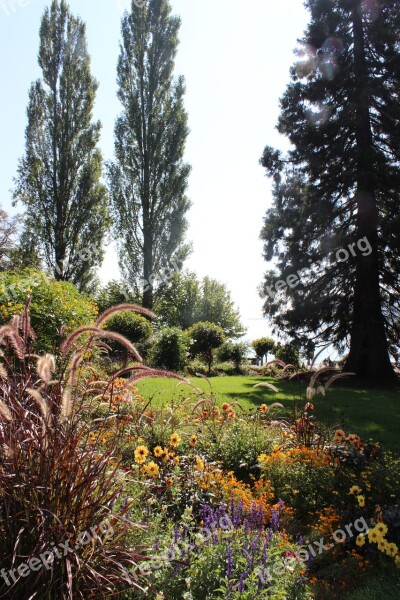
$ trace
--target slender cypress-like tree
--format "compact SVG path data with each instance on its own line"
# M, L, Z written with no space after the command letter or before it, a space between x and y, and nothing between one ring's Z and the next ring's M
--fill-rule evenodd
M291 71L292 80L282 99L278 130L290 139L292 147L286 156L267 146L260 161L274 181L274 203L266 215L262 236L265 242L265 259L276 261L275 267L267 273L262 289L265 297L265 312L272 317L274 324L293 338L331 343L341 349L350 348L345 369L367 378L392 378L394 373L388 356L397 354L399 334L400 254L400 113L399 92L400 70L400 2L396 0L363 1L357 0L307 0L312 19L302 41L299 59Z
M185 90L183 78L174 79L173 72L178 43L180 19L171 15L171 8L168 0L146 0L141 7L132 1L131 12L124 15L122 22L122 41L118 67L118 96L124 109L115 126L115 149L116 161L109 165L110 192L114 209L116 233L119 239L120 264L124 273L136 292L140 292L145 307L152 308L158 273L173 260L182 263L190 250L184 240L187 224L185 215L191 204L185 195L190 167L182 161L188 132L187 117L183 104L183 98Z
M51 7L46 9L43 16L40 31L39 65L42 71L42 78L34 83L30 89L25 154L19 165L14 196L15 201L21 200L26 207L24 240L34 241L47 266L58 280L69 280L84 289L91 285L95 271L103 256L102 243L109 224L106 186L101 182L102 168L102 156L97 147L101 126L99 122L92 122L92 115L96 92L98 85L91 75L84 23L72 15L65 1L53 0Z

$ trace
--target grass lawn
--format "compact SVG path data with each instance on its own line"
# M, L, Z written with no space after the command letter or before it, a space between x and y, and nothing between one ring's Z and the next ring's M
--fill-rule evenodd
M371 438L382 443L385 448L400 452L400 438L399 434L400 416L400 392L393 390L374 390L334 387L327 390L326 397L319 395L314 398L317 419L329 425L336 426L342 421L347 433L357 433L367 440ZM280 402L289 410L296 406L301 408L305 401L306 385L256 376L232 376L230 377L215 377L210 379L212 391L216 396L219 403L237 401L246 409L254 408L264 403ZM192 393L191 388L184 385L176 386L176 381L159 379L140 382L138 386L141 393L148 399L152 398L155 405L170 404ZM201 378L190 378L192 384L206 392L210 390L207 381ZM275 393L267 388L253 388L256 383L272 382L281 392Z

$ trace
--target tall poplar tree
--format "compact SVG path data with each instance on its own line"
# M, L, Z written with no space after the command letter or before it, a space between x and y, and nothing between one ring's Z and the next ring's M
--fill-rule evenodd
M171 15L171 8L168 0L146 0L139 6L133 0L130 13L125 14L122 21L122 41L118 67L118 96L124 110L115 125L115 149L116 161L109 165L110 192L114 209L116 235L119 239L120 265L129 282L142 297L144 306L152 309L158 273L174 260L181 263L187 256L190 247L183 242L187 226L185 215L191 204L185 194L191 168L182 160L188 132L187 117L183 103L185 89L183 77L174 78L173 72L178 43L180 19Z
M266 261L275 260L275 266L267 273L263 287L266 314L271 316L275 326L294 338L334 344L341 349L349 348L345 369L366 378L393 378L389 354L396 355L399 344L400 240L400 106L399 98L400 66L400 0L308 0L306 4L311 14L311 20L303 38L298 61L291 70L291 81L282 99L278 130L290 140L291 148L286 156L267 146L260 161L274 181L274 200L272 208L267 211L262 232Z
M103 256L102 243L109 224L106 186L101 182L102 168L102 155L97 147L101 126L99 122L92 122L93 107L98 84L91 75L84 23L72 15L65 1L53 0L51 7L46 9L42 19L40 32L39 64L43 77L32 84L29 95L28 119L25 154L19 165L14 196L15 201L21 200L26 207L24 239L31 245L33 240L46 265L58 280L69 280L84 289L90 285Z

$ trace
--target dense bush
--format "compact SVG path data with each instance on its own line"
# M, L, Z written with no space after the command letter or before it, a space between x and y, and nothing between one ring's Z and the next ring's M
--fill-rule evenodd
M120 313L115 314L105 321L104 326L105 329L118 333L126 338L132 343L138 346L138 349L143 353L146 343L151 337L154 331L151 321L143 316L132 311L125 311ZM115 341L111 341L108 343L114 352L122 347Z
M262 362L265 356L266 361L268 357L268 353L273 352L275 348L275 343L273 339L266 337L262 337L252 341L252 346L257 356Z
M207 363L209 372L211 371L213 356L213 350L220 347L226 339L222 328L214 323L208 322L198 322L188 329L188 334L191 338L190 347L190 351L193 357L204 356Z
M30 309L30 318L37 337L36 346L37 351L49 351L59 344L61 327L65 326L65 334L82 325L92 323L95 319L97 312L97 306L93 301L81 294L72 283L56 281L42 272L28 269L19 274L5 272L0 275L0 325L9 322L12 316L22 314L28 296L31 296Z
M282 345L278 343L275 347L274 352L276 358L286 363L287 364L291 364L297 367L300 363L300 356L298 348L294 345L289 343Z
M189 341L187 335L181 329L172 327L173 328L165 328L160 331L149 353L148 360L151 365L172 371L182 371L187 364L188 356L188 351Z
M218 348L217 353L217 357L219 361L223 362L227 362L232 361L238 371L240 366L243 362L246 356L248 349L248 345L242 342L238 342L226 341Z

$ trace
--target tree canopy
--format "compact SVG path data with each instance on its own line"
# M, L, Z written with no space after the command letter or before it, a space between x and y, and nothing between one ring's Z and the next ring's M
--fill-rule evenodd
M266 275L263 287L265 313L271 317L275 328L302 343L331 343L341 350L350 349L345 368L363 377L384 378L394 376L388 354L398 348L400 272L400 219L398 208L400 197L400 110L398 81L400 77L400 1L382 2L372 11L369 3L361 3L357 0L307 0L311 18L298 52L298 60L291 70L291 81L282 99L278 130L290 140L291 148L286 155L267 146L260 161L273 179L274 206L267 211L262 232L265 259L274 263Z
M185 215L190 206L186 193L190 168L182 159L188 133L187 116L183 103L185 88L183 77L174 78L173 73L181 19L171 15L171 8L168 0L146 0L138 5L132 2L131 12L124 15L122 22L122 41L118 67L118 94L123 110L115 125L115 162L109 164L109 181L115 221L115 230L121 241L119 245L120 265L124 274L136 293L142 295L143 305L149 308L153 308L155 284L160 271L172 260L183 261L189 253L189 247L184 241L187 224Z
M101 123L92 121L92 116L96 92L98 85L91 74L86 40L85 25L79 18L72 15L65 1L53 0L50 7L45 10L41 23L38 61L43 77L31 85L27 112L28 122L26 133L25 155L20 161L14 194L14 201L22 201L26 208L22 240L26 245L27 252L32 253L37 250L56 279L69 281L78 285L80 289L87 289L92 283L95 268L101 264L103 254L102 245L105 233L109 225L106 187L101 183L102 167L102 156L97 146L100 136Z

